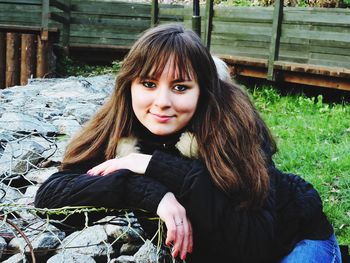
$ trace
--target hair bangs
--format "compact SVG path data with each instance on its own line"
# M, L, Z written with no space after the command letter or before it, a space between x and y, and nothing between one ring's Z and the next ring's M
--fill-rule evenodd
M160 77L168 63L172 63L168 66L174 70L171 70L174 79L189 80L197 80L197 76L190 61L186 55L186 51L187 45L182 37L178 37L178 34L174 34L165 40L161 38L157 39L159 41L153 41L148 48L144 48L147 50L147 55L145 55L144 63L137 77L144 78L151 78L156 79Z

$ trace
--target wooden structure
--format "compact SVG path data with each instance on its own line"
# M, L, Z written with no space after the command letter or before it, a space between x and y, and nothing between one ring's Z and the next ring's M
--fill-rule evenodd
M244 76L327 87L345 90L350 90L350 10L346 9L308 8L283 8L281 0L276 1L276 8L266 7L230 7L214 6L212 0L208 0L206 6L200 7L201 29L201 37L213 53L221 57L232 66L234 74ZM49 35L60 34L58 43L68 54L70 50L104 51L108 50L112 52L121 51L126 52L144 30L157 24L177 22L191 28L193 23L192 6L159 4L154 0L150 3L133 3L114 0L0 0L0 29L7 26L6 33L10 29L31 30L44 39ZM3 51L0 51L0 80L3 64ZM3 43L0 36L0 48Z
M44 77L49 74L52 67L53 47L53 43L61 43L63 49L68 48L69 28L70 1L64 0L60 2L57 0L0 0L0 88L8 87L20 84L25 85L30 77ZM61 34L57 35L60 30ZM60 42L58 38L60 35Z

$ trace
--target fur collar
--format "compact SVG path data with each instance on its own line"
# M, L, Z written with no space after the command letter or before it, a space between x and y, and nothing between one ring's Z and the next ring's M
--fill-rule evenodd
M195 137L192 133L188 132L185 132L181 134L181 135L178 142L177 142L175 146L180 152L183 156L190 158L198 158L198 145L197 141ZM117 149L117 156L119 157L123 157L131 153L139 153L140 151L139 147L138 146L138 139L135 137L123 137L125 138L121 138L118 144Z

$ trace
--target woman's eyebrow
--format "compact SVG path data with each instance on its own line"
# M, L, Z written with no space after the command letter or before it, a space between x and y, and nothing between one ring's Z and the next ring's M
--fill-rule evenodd
M172 79L171 83L177 83L186 82L190 82L193 80L191 79L186 79L178 78L173 80Z

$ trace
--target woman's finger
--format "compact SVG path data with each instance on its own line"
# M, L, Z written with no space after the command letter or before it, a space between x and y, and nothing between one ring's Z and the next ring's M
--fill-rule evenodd
M180 218L175 218L174 220L176 228L176 237L173 250L173 257L175 258L178 254L182 252L182 248L185 235L184 227L184 223L183 219L179 217Z
M189 230L188 232L188 236L189 242L188 241L187 251L188 253L192 253L193 249L193 230L192 225L189 219L187 218Z
M180 257L183 261L184 260L186 259L186 255L188 251L189 241L190 243L189 228L189 222L187 218L184 221L183 219L183 224L184 234L182 246L180 252Z

